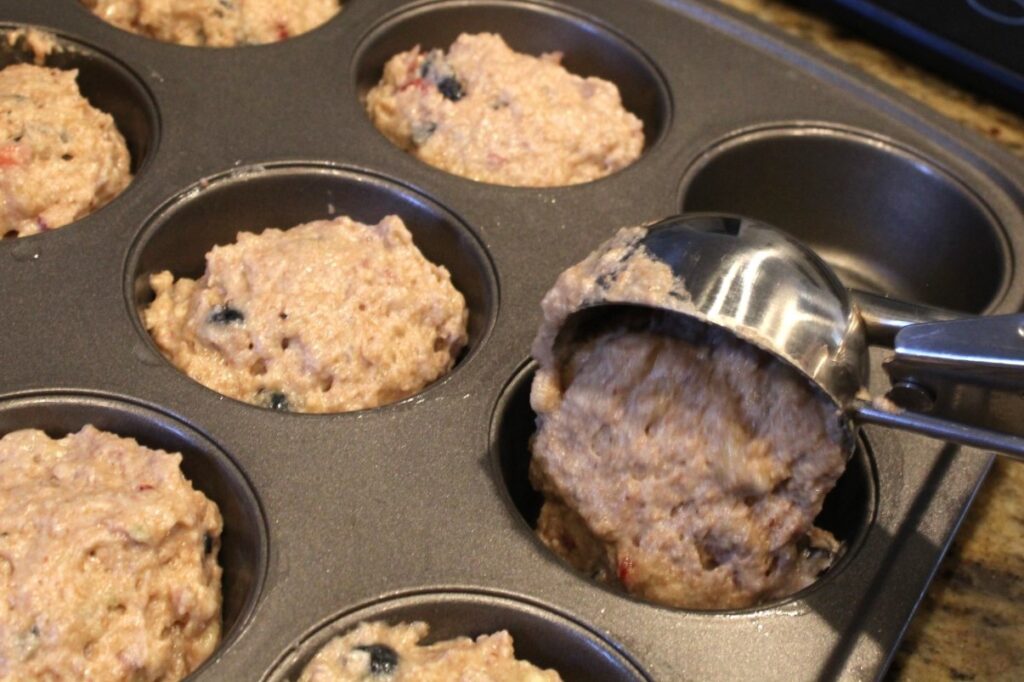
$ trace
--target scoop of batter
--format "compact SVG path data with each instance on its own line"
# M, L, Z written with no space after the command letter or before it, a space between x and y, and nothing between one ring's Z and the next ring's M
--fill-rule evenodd
M87 7L104 20L122 29L163 41L191 46L228 47L250 44L262 44L280 41L311 30L326 22L341 10L341 0L81 0Z
M216 561L223 523L216 505L191 487L180 471L181 455L145 448L136 442L88 427L57 441L38 430L20 430L0 438L0 678L8 680L180 680L210 655L220 639L221 570Z
M394 143L432 166L473 180L513 186L555 186L581 183L600 178L627 166L638 158L644 145L642 122L623 108L617 86L603 79L573 75L560 65L561 53L550 53L537 57L513 52L497 34L460 35L446 53L439 49L424 53L418 47L395 56L386 64L381 82L367 94L366 107L375 126Z
M124 139L118 131L111 116L94 108L82 97L76 84L77 72L27 65L11 65L0 71L0 237L28 236L63 226L92 212L122 192L131 180L129 155Z
M150 278L156 297L144 314L146 325L164 354L190 377L225 395L265 407L306 412L339 412L373 407L409 397L450 370L467 340L468 313L463 296L453 286L446 268L429 263L415 246L409 232L399 217L389 215L376 225L364 225L345 217L306 224L284 231L270 228L260 234L240 233L235 244L216 247L207 254L207 272L197 281L162 272Z
M834 537L812 524L846 462L839 440L834 406L793 370L726 333L647 316L645 324L612 325L581 343L562 367L551 352L552 325L562 322L565 301L576 301L593 284L579 275L595 264L586 262L566 272L545 299L545 322L534 348L539 364L530 399L537 416L537 431L532 442L531 482L546 498L536 528L543 542L578 569L603 580L621 584L627 591L660 604L699 609L744 607L789 594L808 585L829 566L840 548ZM619 280L642 287L643 277L626 275Z
M381 622L362 623L352 632L334 639L318 652L302 673L299 682L354 682L380 680L391 682L450 682L457 680L480 682L560 682L561 678L554 670L541 670L528 662L515 659L512 639L508 632L502 631L472 639L461 637L428 645L418 643L428 635L428 624L421 622L391 626Z

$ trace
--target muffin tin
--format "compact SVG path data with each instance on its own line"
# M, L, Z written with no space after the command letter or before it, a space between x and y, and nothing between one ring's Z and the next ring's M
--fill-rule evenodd
M567 680L791 679L880 677L992 459L985 454L871 427L820 519L850 548L837 566L807 590L780 602L742 611L695 612L648 605L579 575L548 553L529 528L538 504L525 479L531 423L529 345L540 321L539 301L559 273L621 227L656 220L684 209L735 212L774 222L819 249L850 285L973 313L1018 311L1024 302L1024 165L891 93L711 2L614 0L548 2L348 0L342 13L319 29L279 44L228 49L186 48L127 34L96 19L76 0L0 0L0 22L55 31L69 50L49 58L52 64L78 69L84 95L113 115L129 143L136 177L124 194L84 220L44 235L0 242L0 287L5 295L0 341L0 433L31 426L62 434L88 423L185 454L185 473L224 510L225 640L191 680L294 679L317 645L363 618L428 619L437 638L509 628L522 656L563 671ZM408 400L376 409L337 415L282 414L224 398L189 379L163 359L141 324L138 308L148 300L147 274L169 267L179 276L201 274L205 251L245 228L284 227L338 213L373 222L391 211L403 216L425 256L448 267L470 307L470 345L451 374ZM648 142L640 161L613 176L572 188L528 189L484 185L448 175L406 156L372 128L359 100L391 54L415 45L446 46L462 31L498 31L520 52L564 51L570 70L616 81L627 107L643 119ZM876 352L872 388L885 390ZM5 48L3 62L26 58L17 48Z

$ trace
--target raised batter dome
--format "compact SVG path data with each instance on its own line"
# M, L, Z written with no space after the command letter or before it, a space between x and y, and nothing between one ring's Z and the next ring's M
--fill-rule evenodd
M499 35L485 33L475 35L461 34L446 52L436 49L424 53L418 47L396 55L386 64L381 82L367 94L366 108L375 126L395 144L430 165L473 180L511 186L555 186L576 184L600 178L627 166L638 158L644 146L643 122L624 109L617 86L603 79L573 75L561 65L561 53L548 53L539 57L513 52Z
M473 639L462 637L426 645L418 643L427 636L429 629L425 622L402 623L392 626L382 622L361 623L350 633L334 639L321 649L303 671L298 682L359 682L365 680L386 680L390 682L450 682L457 680L488 682L561 682L561 677L553 670L543 670L526 661L515 659L512 638L506 630Z
M77 71L19 64L0 69L0 237L28 236L61 227L94 211L122 192L131 180L130 158L125 141L110 115L94 108L81 94L76 83Z
M409 397L449 371L467 341L468 311L462 294L455 289L445 268L428 262L416 247L407 228L397 216L387 216L377 225L365 225L344 217L305 224L286 230L268 229L259 234L240 233L235 244L215 247L207 254L207 271L198 281L162 272L150 278L156 297L144 313L145 323L163 353L190 377L227 396L266 407L305 412L340 412L374 407Z
M166 42L190 46L226 47L277 42L314 29L332 18L341 8L341 0L80 0L96 15L121 29Z
M0 678L7 680L173 681L182 679L209 657L219 642L221 630L221 569L217 563L223 521L216 505L191 486L180 470L181 455L141 447L137 442L88 427L55 441L39 430L19 430L0 438Z

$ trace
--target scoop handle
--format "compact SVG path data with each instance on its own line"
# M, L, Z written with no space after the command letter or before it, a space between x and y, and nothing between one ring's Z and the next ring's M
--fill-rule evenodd
M919 306L860 292L851 292L851 298L863 321L869 341L877 345L891 345L894 353L882 363L893 385L887 397L889 401L859 401L852 407L856 417L863 421L915 432L958 443L997 451L1020 459L1024 458L1024 314L970 317L944 310Z
M860 423L869 423L914 433L962 445L995 452L1020 462L1024 463L1024 438L1009 434L959 423L945 418L938 418L915 412L903 410L894 411L880 406L873 402L856 401L852 407L853 418Z
M904 328L913 324L948 321L965 318L965 314L944 309L914 304L872 293L859 290L851 289L849 293L851 302L864 324L865 333L870 344L889 347L893 345L897 334Z

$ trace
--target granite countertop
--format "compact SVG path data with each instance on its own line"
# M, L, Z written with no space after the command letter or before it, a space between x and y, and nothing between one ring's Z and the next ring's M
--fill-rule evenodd
M887 680L1024 680L1024 465L1001 460L994 465L908 631ZM857 67L969 129L995 140L1024 158L1024 118L990 104L884 50L869 45L833 25L774 0L718 0L809 42L835 57Z

